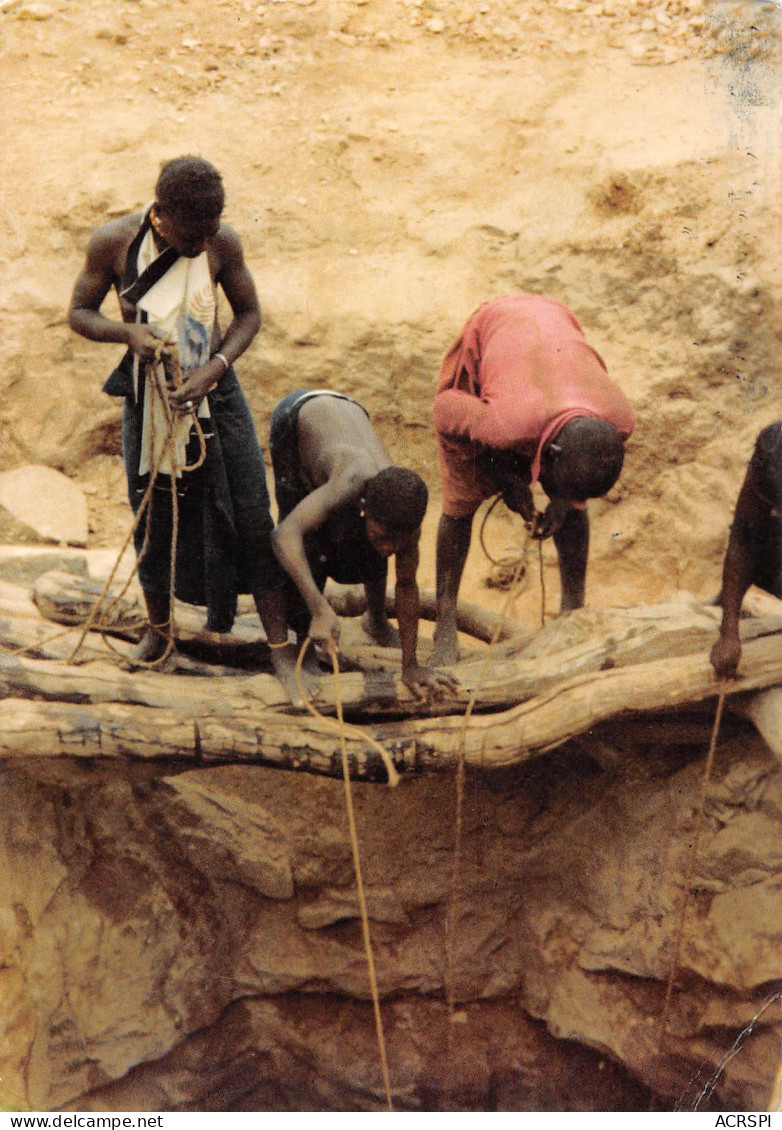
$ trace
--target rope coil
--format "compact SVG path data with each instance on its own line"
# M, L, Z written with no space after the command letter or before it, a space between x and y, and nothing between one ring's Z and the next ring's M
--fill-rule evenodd
M166 433L149 476L149 480L131 526L103 589L85 622L81 635L67 661L73 664L90 630L99 631L106 647L121 659L126 658L108 640L109 617L130 588L149 546L155 485L167 455L171 463L170 484L172 511L172 534L169 576L169 619L167 623L166 646L162 654L152 661L138 659L133 661L135 666L156 668L164 664L174 650L176 637L175 604L176 568L179 516L177 482L179 474L198 470L206 460L206 438L197 416L193 414L192 419L199 442L199 455L193 464L178 465L176 456L174 434L178 418L172 409L168 396L167 383L179 389L184 381L176 343L164 343L166 352L160 352L166 379L162 380L155 361L145 365L146 387L152 392L153 404L150 414L152 450L156 447L155 403L162 409L166 422ZM120 590L104 609L104 604L125 553L144 516L146 518L144 538L131 572Z

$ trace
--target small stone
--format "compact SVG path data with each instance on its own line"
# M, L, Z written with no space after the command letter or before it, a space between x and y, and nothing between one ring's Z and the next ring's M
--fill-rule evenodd
M357 41L357 37L351 34L339 31L328 31L328 38L336 41L346 46L352 47L356 45Z
M32 529L41 539L80 546L87 545L88 521L86 498L81 487L53 468L36 465L25 465L0 474L0 505L16 519Z
M28 3L24 3L19 7L15 11L16 18L20 20L36 20L40 21L47 20L53 17L55 13L53 9L47 4L40 2L32 2Z
M425 29L434 34L438 34L444 31L446 26L445 21L440 17L434 17L425 23Z

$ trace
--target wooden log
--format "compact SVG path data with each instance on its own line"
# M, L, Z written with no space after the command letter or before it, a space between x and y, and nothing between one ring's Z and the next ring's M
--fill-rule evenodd
M457 605L457 629L464 634L487 643L494 639L522 643L535 634L512 617L505 617L471 602L459 601ZM355 617L363 614L367 607L365 594L362 586L350 585L339 585L330 581L325 594L338 616ZM432 621L436 620L436 597L434 591L422 589L419 594L421 619ZM389 616L395 616L394 590L389 588L386 598L386 609Z
M78 644L79 648L75 663L77 667L92 662L98 662L128 665L134 642L111 634L111 645L98 632L91 632L83 642L81 628L59 628L47 621L36 618L3 615L7 606L0 605L0 648L4 648L6 658L35 658L56 660L67 664ZM182 674L218 676L227 678L239 675L243 672L235 665L225 666L201 662L184 653L177 653L173 669ZM208 649L211 658L220 654L220 646L212 646ZM197 655L197 643L192 650ZM264 643L264 652L269 653Z
M462 755L470 765L497 768L513 765L545 752L607 720L635 713L649 713L714 698L723 690L729 695L782 683L782 649L778 635L751 640L743 649L740 678L718 684L706 652L584 675L562 681L558 686L502 713L473 715L466 726L462 718L449 717L431 721L414 719L375 728L372 733L398 756L431 758L432 762L449 761Z
M332 720L285 715L258 702L244 701L241 709L223 712L199 695L151 706L110 702L57 702L7 698L0 703L0 757L45 756L184 758L194 761L258 762L331 774L339 774L339 741ZM434 719L413 719L367 726L366 733L385 746L400 771L442 770L453 766L462 752L466 763L489 770L515 765L539 755L611 719L661 711L715 697L720 691L706 654L598 672L563 681L559 686L503 713ZM754 639L744 648L741 677L721 686L730 695L782 682L782 654L778 637ZM351 732L346 742L354 776L369 779L385 779L379 753Z
M238 617L231 634L220 634L207 631L204 626L204 613L178 601L175 610L178 652L201 662L257 670L269 665L269 648L261 633L260 621L256 615ZM35 604L43 617L55 623L74 626L84 625L92 613L103 592L103 583L89 578L75 576L71 573L52 571L41 576L36 580L33 590ZM95 626L94 639L102 633L113 638L136 642L146 627L146 614L137 597L129 593L117 598L120 590L116 589L103 600ZM79 638L77 634L71 637L74 647Z
M107 659L104 652L100 657L82 665L67 664L53 660L39 660L0 653L0 695L26 699L87 703L111 702L159 708L172 707L186 715L213 708L219 713L229 714L247 708L292 710L281 685L272 675L238 676L219 681L212 672L207 676L185 676L152 670L123 670Z
M558 620L536 633L522 631L481 659L456 665L462 684L454 700L418 703L394 672L344 673L339 682L347 717L367 719L404 714L400 721L373 724L367 732L385 743L401 765L440 767L451 765L463 746L467 763L492 767L516 764L587 731L598 722L705 700L718 692L707 654L718 629L719 612L682 594L666 604L626 609L584 609ZM277 681L264 673L222 681L216 694L214 677L190 678L143 671L129 673L94 658L98 654L90 638L84 649L89 662L77 667L19 656L0 656L0 689L10 700L30 699L65 725L58 706L79 705L79 733L88 722L97 737L81 747L98 756L114 742L143 745L148 739L167 756L181 743L185 751L191 748L190 728L198 727L201 757L258 760L330 771L339 747L326 725L314 746L308 735L314 723L301 717L284 719L291 709ZM780 629L778 616L742 620L743 653L740 678L726 685L729 695L782 682L781 639L763 635ZM68 573L62 581L49 576L39 588L59 613L70 602L73 617L83 617L90 605L77 605L92 589ZM119 707L161 713L168 737L157 747L155 726L150 723L143 738L124 735L127 717ZM41 641L49 627L30 618L0 617L0 638ZM352 754L382 776L378 753L351 738ZM330 678L322 678L315 703L324 714L334 709L334 689ZM354 590L345 591L336 602L343 611L362 611ZM62 641L49 645L61 660L79 631L73 628ZM19 731L7 756L35 748ZM472 690L477 692L475 712L466 727L461 716ZM248 736L260 717L269 736L264 743ZM288 743L278 743L275 716L282 716ZM50 733L63 735L60 752L70 745L67 730L53 725ZM120 712L106 721L101 713L111 703ZM769 714L756 709L756 721ZM302 762L298 748L310 751Z
M76 625L86 621L103 591L103 583L61 571L52 571L36 579L33 591L35 603L44 617L58 623ZM472 603L461 601L457 609L457 627L461 632L488 643L496 635L498 640L526 641L533 633L511 618L506 618ZM110 593L102 603L101 617L105 630L129 638L137 638L140 624L145 623L145 614L136 596L127 594L116 602ZM337 615L348 618L361 616L366 610L366 598L362 586L337 585L330 582L326 594ZM176 620L181 630L188 633L201 633L205 614L179 602L176 606ZM420 596L420 610L422 619L434 620L436 611L435 593L422 589ZM394 616L394 591L390 589L386 601L389 615ZM243 639L241 619L232 634Z
M548 625L545 629L499 645L480 659L464 662L453 669L462 682L456 696L437 702L418 702L400 680L400 652L357 642L348 649L355 666L375 666L378 653L383 652L390 670L342 674L341 689L346 715L352 719L396 715L432 717L462 713L473 691L477 691L476 712L512 706L540 695L575 676L689 654L706 656L717 632L719 612L701 604L685 593L663 604L622 609L581 609ZM104 663L95 687L87 666L77 668L83 700L147 703L151 705L195 694L207 702L215 698L215 686L208 678L195 682L152 671L137 671L130 682L121 670L113 674ZM12 668L0 663L0 687L6 694L72 700L74 676L58 667L44 668L23 660ZM283 710L290 709L282 690L270 675L258 674L221 683L220 698L226 711L237 709L248 699ZM62 639L43 647L47 624L0 618L0 638L15 645L35 644L39 655L66 660L79 636L74 628ZM85 590L80 580L67 573L62 583L51 576L41 579L51 586L53 608L63 604L84 613L74 602ZM744 642L780 627L779 618L745 619L741 625ZM330 676L320 679L314 703L324 712L334 713L335 698ZM107 659L100 640L90 636L79 657L86 660ZM227 674L231 668L191 666L193 673Z
M107 702L89 705L7 698L0 702L0 759L68 757L190 761L195 764L218 763L256 763L335 776L342 775L340 741L328 719L321 721L308 716L291 717L260 709L233 716L212 714L202 705L197 717L178 710ZM352 777L361 780L388 780L380 753L351 734L345 737ZM396 759L400 769L420 770L423 766L401 756ZM416 756L411 749L408 758Z

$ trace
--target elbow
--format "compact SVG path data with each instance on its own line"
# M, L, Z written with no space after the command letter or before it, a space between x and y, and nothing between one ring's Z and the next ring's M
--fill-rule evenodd
M296 556L295 541L290 530L284 521L272 531L270 537L271 544L274 554L285 571L290 573L293 562Z

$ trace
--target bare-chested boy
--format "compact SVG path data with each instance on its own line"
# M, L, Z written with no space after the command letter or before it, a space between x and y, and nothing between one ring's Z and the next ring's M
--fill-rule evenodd
M440 694L456 686L452 676L417 664L417 642L419 615L418 565L420 531L428 500L427 486L415 472L392 464L363 407L351 398L328 390L299 390L283 398L271 416L270 444L280 522L271 539L278 557L293 583L288 598L289 620L300 639L307 635L320 644L338 640L337 617L322 592L328 576L342 583L363 583L367 599L365 629L381 646L402 646L402 677L415 694ZM399 633L389 624L385 608L388 557L396 557L395 604Z

